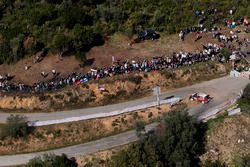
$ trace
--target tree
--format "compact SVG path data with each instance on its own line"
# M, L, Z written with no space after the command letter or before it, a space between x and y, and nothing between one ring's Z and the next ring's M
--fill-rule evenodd
M72 29L76 24L89 25L92 23L92 20L90 16L86 14L88 12L81 8L73 7L72 4L65 3L62 3L61 6L61 11L59 12L61 15L62 25L66 27L67 28Z
M19 34L18 36L10 40L10 45L12 52L13 58L13 62L17 62L19 60L24 57L24 53L25 51L23 43L25 36L23 34Z
M80 60L81 61L85 61L86 57L85 56L85 52L89 51L90 48L94 45L95 45L94 42L97 35L96 34L93 30L92 27L88 26L83 26L79 24L76 24L73 29L73 34L74 36L73 43L76 56L76 58Z
M116 166L123 167L132 166L136 167L147 166L156 166L161 167L165 166L170 167L190 167L197 166L198 164L195 158L197 155L197 128L196 123L194 119L190 117L186 111L174 111L165 115L161 123L155 131L151 131L143 136L145 137L139 139L139 141L132 145L126 150L121 151L116 155L112 157L112 161L111 166Z
M250 114L250 84L249 84L244 88L242 97L239 99L237 103L238 103L242 111L247 113Z
M171 112L167 113L169 114L164 115L163 122L163 139L162 137L164 147L165 149L165 158L170 166L175 166L179 167L184 166L182 167L193 166L192 163L196 163L195 156L197 153L197 142L196 138L197 132L196 123L194 119L190 116L189 116L187 111L175 111Z
M10 62L12 61L10 60L11 54L11 50L10 45L8 41L4 41L0 43L0 64L4 63L5 62L9 63Z
M65 52L70 51L71 51L72 47L72 38L69 36L63 35L65 34L60 32L54 36L53 43L53 48L57 51L59 52L59 57L62 57Z
M44 154L44 155L36 157L30 160L25 166L28 167L77 167L77 164L75 160L73 159L69 159L66 154L63 154L60 156L53 154Z
M76 24L73 29L74 39L74 45L76 50L80 50L81 51L85 50L85 51L89 49L93 43L95 38L95 34L93 30L90 26L83 26L79 24Z
M46 46L43 46L53 52L53 39L58 35L57 31L64 32L66 36L74 36L73 30L76 25L84 26L83 31L87 36L82 39L89 39L94 38L94 40L80 49L87 48L84 52L94 46L99 45L102 38L117 32L125 32L131 37L138 31L147 28L153 28L156 30L169 33L175 33L184 28L197 24L199 17L195 16L194 11L198 9L203 10L213 7L217 8L224 15L220 15L220 19L229 18L228 10L233 6L237 6L235 17L244 16L250 17L250 12L249 1L245 0L227 0L215 1L217 0L202 1L188 0L190 1L176 0L159 0L155 1L141 0L54 0L0 0L0 38L4 37L11 46L12 53L7 56L0 58L4 63L16 61L24 57L23 47L17 38L20 34L24 34L26 39L34 37ZM78 56L83 57L79 49L71 48L76 52ZM207 20L212 20L216 15L209 15ZM222 51L222 55L230 56L227 51ZM77 47L81 46L79 41L76 41ZM60 49L57 53L64 53ZM210 23L212 21L208 21L204 24ZM27 54L32 55L31 53L26 51Z
M45 0L45 2L50 3L57 4L61 4L63 0Z
M137 136L139 136L143 133L145 132L145 123L143 121L139 120L140 121L136 121L135 124L135 128Z
M9 137L17 138L20 137L26 137L32 132L33 128L28 126L28 122L26 117L18 115L11 115L11 116L7 118L6 124L2 127L1 132L1 136L2 138Z
M42 5L44 6L38 5L40 6L37 6L33 9L28 12L30 12L29 17L30 17L29 19L31 20L32 24L40 25L40 26L46 22L46 21L51 20L55 18L56 18L56 12L54 11L54 7L49 5Z

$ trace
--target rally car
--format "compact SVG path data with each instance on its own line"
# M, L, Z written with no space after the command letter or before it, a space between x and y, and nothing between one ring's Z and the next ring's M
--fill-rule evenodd
M189 99L193 101L195 101L205 104L205 103L209 103L212 98L211 99L210 95L203 93L195 93L191 95L190 95Z

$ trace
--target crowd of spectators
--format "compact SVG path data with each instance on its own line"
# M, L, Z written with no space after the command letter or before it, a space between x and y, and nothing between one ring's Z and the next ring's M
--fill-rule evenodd
M229 37L221 33L219 28L215 26L216 18L212 21L213 27L209 29L204 26L204 22L208 19L204 14L212 15L217 13L217 9L212 9L205 11L196 11L195 14L200 17L201 17L199 21L198 26L189 27L180 31L179 36L182 41L188 33L196 33L197 35L195 42L202 38L201 34L208 32L208 31L212 33L213 37L218 39L218 42L222 45L212 44L210 43L203 47L202 51L194 53L190 53L184 52L175 53L171 56L164 56L154 57L149 60L146 59L142 61L123 61L125 62L118 61L114 61L112 56L112 65L108 67L100 68L92 68L89 72L85 73L73 73L64 78L58 77L59 73L54 69L52 71L53 79L47 82L38 81L32 85L26 85L21 83L17 83L9 82L13 78L9 73L4 76L0 76L0 91L7 92L15 91L16 92L41 92L55 90L64 87L68 85L78 85L82 83L85 83L91 80L97 80L101 78L107 77L111 77L115 75L124 74L134 72L148 72L156 70L175 69L182 66L189 66L199 62L213 61L217 61L224 62L230 60L219 53L222 47L226 47L233 51L238 50L239 52L242 46L247 47L250 41L247 39L239 40L238 35L239 31L230 31L231 35ZM231 29L238 25L243 24L247 26L249 24L246 18L242 18L236 22L231 22L228 20L225 21L225 26L229 26ZM45 78L49 75L42 70L41 76ZM238 47L235 47L229 43L234 41L238 43ZM25 66L25 70L29 70L29 66ZM232 9L230 14L234 13L235 9Z
M175 69L182 66L189 66L199 62L213 61L217 60L218 61L224 61L225 59L220 53L221 47L215 44L210 43L205 46L203 46L203 50L201 52L193 53L182 52L176 53L169 57L165 56L154 57L149 60L146 59L142 61L128 61L120 62L122 61L117 61L108 67L100 68L92 68L89 72L85 73L73 73L64 78L61 78L56 75L57 72L53 69L52 72L55 77L51 81L47 82L39 82L39 81L35 83L31 86L20 83L13 83L9 82L10 78L9 76L4 77L0 78L0 91L9 92L13 91L24 92L41 92L55 90L64 87L68 85L78 85L82 83L85 83L91 80L97 80L101 78L107 77L111 77L115 75L124 74L128 74L134 72L147 72L159 70L170 69Z
M219 12L218 12L216 8L210 8L212 9L202 10L196 10L195 13L196 16L199 17L198 25L196 26L188 27L180 31L179 36L180 40L184 41L186 35L190 33L197 33L195 41L197 41L202 38L202 33L210 32L214 33L221 29L215 26L215 24L220 20L220 14L223 14ZM229 19L224 19L223 21L225 26L230 28L233 29L237 27L238 26L243 25L247 27L244 29L244 30L245 33L249 33L250 30L247 28L249 26L249 22L246 16L244 17L242 17L237 20ZM230 15L234 15L235 11L236 13L236 8L233 7L233 8L228 11ZM224 36L220 36L222 40L226 40L226 37ZM210 19L207 18L211 15L212 15L212 19L208 20ZM208 22L208 27L205 26L205 22Z

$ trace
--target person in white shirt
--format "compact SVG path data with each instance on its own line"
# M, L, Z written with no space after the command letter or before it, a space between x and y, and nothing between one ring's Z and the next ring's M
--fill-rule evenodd
M55 77L56 73L56 70L54 69L52 69L52 73Z

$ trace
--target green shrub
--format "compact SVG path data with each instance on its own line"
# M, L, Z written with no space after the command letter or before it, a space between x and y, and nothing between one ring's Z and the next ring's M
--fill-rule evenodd
M244 156L236 156L233 160L234 167L249 167L250 165L250 154L248 154Z
M133 119L137 119L139 116L137 112L134 112L133 115Z
M174 167L182 167L197 166L198 162L195 158L199 156L197 151L198 145L197 140L198 138L197 125L194 119L190 117L186 111L174 111L168 113L164 115L162 122L157 130L146 133L136 142L128 147L128 149L121 151L117 154L112 157L112 161L110 166L117 167L139 166L156 167L161 167L165 166ZM137 122L137 132L144 130L144 124L141 122Z
M154 115L153 114L151 111L148 115L148 118L150 118Z
M139 120L134 123L136 124L134 124L137 135L139 135L143 132L145 131L145 122L144 122L140 120Z
M70 159L66 156L68 155L63 154L60 156L52 154L44 154L44 155L36 157L30 160L25 166L28 167L76 167L78 166L74 159Z
M113 1L107 0L40 0L1 0L0 5L0 63L9 63L17 61L24 57L24 53L31 55L46 48L49 51L56 50L60 53L71 53L75 54L77 59L84 61L86 57L84 53L94 46L102 45L105 37L113 33L122 32L130 38L136 33L148 27L167 34L175 33L184 28L196 25L200 17L194 16L194 11L198 9L203 10L210 8L215 8L224 13L220 17L220 23L225 18L237 19L241 16L246 16L250 17L249 1L227 0L218 0L200 1L194 0L184 1L160 0L156 1L140 0ZM25 39L34 38L34 44L24 47ZM207 15L209 21L205 22L206 27L211 27L211 21L214 15ZM230 16L228 12L234 5L237 9L234 16Z
M213 161L207 160L204 165L201 166L204 167L228 167L225 165L226 164L219 161L220 160Z
M220 52L222 55L223 56L226 58L227 61L232 53L229 49L224 47L225 48L222 48Z
M33 131L33 127L29 127L28 124L27 118L23 116L17 115L11 115L11 116L7 118L7 122L6 123L1 129L1 136L2 138L9 137L17 138L22 137L26 137Z
M244 88L242 97L239 99L237 103L239 104L239 106L243 112L245 112L249 114L250 114L250 84L249 84Z

